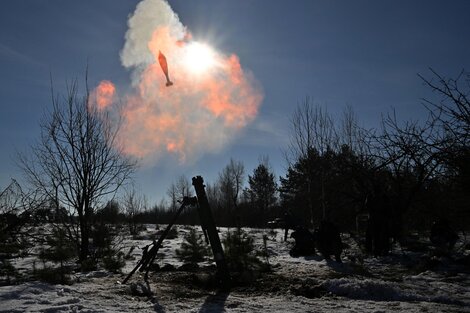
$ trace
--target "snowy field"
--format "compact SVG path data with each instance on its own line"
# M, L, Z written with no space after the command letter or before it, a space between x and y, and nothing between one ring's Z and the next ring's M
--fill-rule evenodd
M137 241L127 237L122 244L125 252L134 246L133 254L136 258L127 262L122 274L114 274L104 271L73 274L73 285L52 285L35 281L16 285L0 287L0 312L403 312L470 312L470 277L468 269L454 260L443 258L433 260L432 267L426 254L408 252L396 247L392 255L379 258L363 258L355 241L347 235L342 236L345 247L342 264L325 260L320 256L294 258L289 255L289 250L293 245L293 240L283 241L283 232L278 230L244 229L254 236L257 248L261 250L263 245L262 235L268 235L269 262L273 268L271 272L261 274L254 283L238 284L229 292L220 292L202 285L204 275L209 271L213 271L213 265L209 262L200 263L200 270L191 272L179 270L152 272L150 277L151 297L132 292L139 289L143 279L138 271L126 285L120 283L140 259L141 248L150 243L156 227L148 224L147 230L142 232ZM175 258L175 249L179 248L185 233L189 231L189 226L177 226L178 238L165 240L160 252L164 254L155 260L162 267L169 263L177 268L183 264ZM24 270L31 267L31 259L16 259L14 264ZM220 229L221 237L226 229Z

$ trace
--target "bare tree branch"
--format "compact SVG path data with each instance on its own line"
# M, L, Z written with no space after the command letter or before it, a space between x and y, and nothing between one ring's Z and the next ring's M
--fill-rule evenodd
M125 156L117 146L116 135L119 129L119 123L112 123L106 113L99 111L90 102L88 88L85 96L79 96L77 82L73 81L67 88L67 93L65 97L53 96L52 111L41 124L41 133L40 140L32 147L30 156L20 154L19 165L23 170L31 184L37 188L46 196L57 201L74 215L78 215L80 234L80 257L83 261L88 255L88 242L90 223L94 207L98 206L105 196L115 193L130 177L136 167L136 162Z

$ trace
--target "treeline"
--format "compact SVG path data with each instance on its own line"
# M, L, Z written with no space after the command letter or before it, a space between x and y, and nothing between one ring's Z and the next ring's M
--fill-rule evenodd
M276 178L269 164L268 157L260 159L260 163L250 174L246 175L244 164L240 161L230 160L229 164L220 172L218 179L215 183L206 183L206 192L216 224L220 226L236 227L234 226L265 227L269 221L281 215L282 211L279 200ZM126 195L122 201L111 201L102 209L97 212L97 216L111 223L120 222L127 222L132 232L139 224L152 223L166 224L170 221L180 206L180 201L185 197L190 197L194 196L192 184L187 176L182 176L169 186L167 193L168 201L163 201L153 207L149 207L145 197L134 191ZM194 225L201 223L196 209L187 209L179 216L178 223Z

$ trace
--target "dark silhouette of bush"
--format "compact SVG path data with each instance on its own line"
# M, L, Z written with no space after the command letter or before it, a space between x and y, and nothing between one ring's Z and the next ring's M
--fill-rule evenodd
M119 272L121 268L125 266L124 253L118 250L115 245L114 240L116 236L114 228L108 225L101 223L94 226L92 233L93 245L93 258L98 265L101 262L104 268L112 272Z
M20 276L19 272L18 271L11 263L8 259L0 259L0 277L1 277L0 281L0 285L8 285L12 284L12 279L17 280Z
M254 239L247 233L240 228L237 228L233 231L228 231L222 241L224 246L225 256L229 267L231 271L241 272L252 269L257 265L261 264L260 263L259 259L256 257L254 247Z
M111 254L104 256L102 261L105 269L114 273L119 273L120 271L125 265L124 253L120 251L114 254Z
M201 262L205 260L209 254L209 251L203 239L201 234L197 234L196 229L192 227L189 231L184 237L184 240L181 245L181 248L176 250L176 254L179 260L185 262L192 263L196 263Z
M55 228L50 235L46 236L46 246L42 248L39 254L39 259L43 261L44 266L43 269L36 269L35 274L40 280L44 280L51 283L61 283L63 284L70 283L70 278L68 277L72 268L64 266L66 262L77 256L77 248L67 235L66 230L61 228ZM59 269L46 265L47 260L59 265Z

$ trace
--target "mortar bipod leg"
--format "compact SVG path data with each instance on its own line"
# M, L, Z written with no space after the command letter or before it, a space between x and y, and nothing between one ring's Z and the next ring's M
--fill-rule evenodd
M122 283L126 283L138 268L141 272L146 269L145 277L143 278L147 279L149 270L151 266L157 255L157 253L160 247L162 242L167 236L172 227L181 213L187 205L194 205L198 202L196 197L184 197L182 203L180 207L160 237L157 242L154 242L152 247L142 258L137 265L128 275Z
M183 202L171 221L158 240L154 245L150 251L148 261L141 267L141 271L146 270L144 278L147 279L149 271L157 255L159 249L164 239L168 236L169 232L179 216L184 209L187 204L183 199Z

